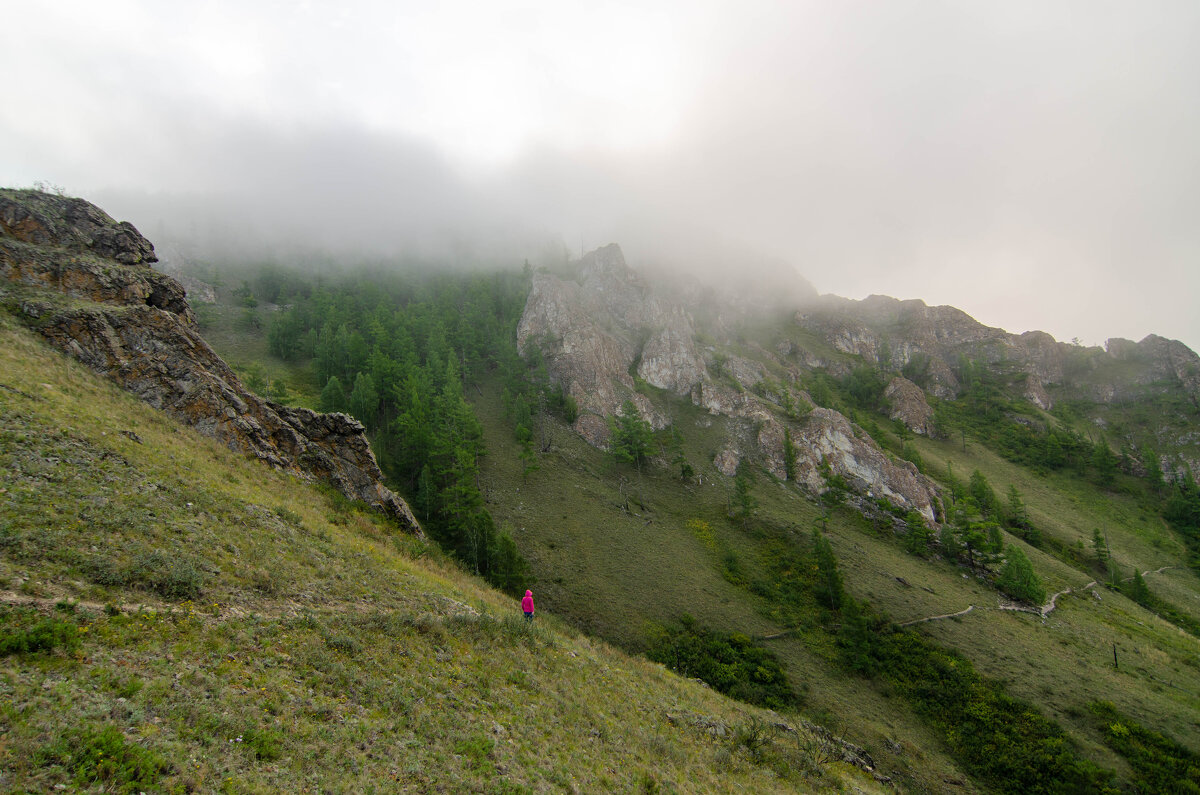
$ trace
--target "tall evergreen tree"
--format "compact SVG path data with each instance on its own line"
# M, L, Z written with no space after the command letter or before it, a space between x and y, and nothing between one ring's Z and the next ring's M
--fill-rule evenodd
M840 610L846 598L841 576L837 565L837 561L829 542L818 530L814 529L812 534L818 577L814 591L819 601L825 606L834 611Z
M783 452L785 469L785 476L787 480L795 482L796 474L798 450L791 436L790 428L785 427Z
M641 463L648 457L653 439L653 430L648 422L642 419L632 400L625 400L618 415L610 419L610 448L614 457L621 461L634 464L640 469Z
M346 412L348 408L346 394L339 379L335 376L331 376L322 390L319 399L319 404L321 411L330 413L337 412Z
M370 431L375 429L379 402L379 394L372 378L368 373L358 372L354 382L354 387L347 399L349 409L352 415L359 419Z
M745 528L757 505L756 501L752 493L752 483L744 466L739 468L734 480L734 493L732 498L731 513L734 517L740 520Z
M1042 605L1046 598L1046 591L1027 557L1020 548L1010 545L1007 549L1007 560L996 581L997 587L1003 592L1015 598L1037 606Z

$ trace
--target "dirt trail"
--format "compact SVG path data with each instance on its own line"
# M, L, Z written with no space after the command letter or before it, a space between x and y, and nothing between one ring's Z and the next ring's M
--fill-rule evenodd
M901 627L938 620L947 619L965 615L971 612L975 609L975 605L970 605L965 609L956 613L926 617L897 624Z

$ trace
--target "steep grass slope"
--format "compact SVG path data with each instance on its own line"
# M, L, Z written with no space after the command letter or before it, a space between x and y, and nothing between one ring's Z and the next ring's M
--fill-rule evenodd
M303 792L787 791L837 788L880 789L871 776L841 762L837 744L803 728L777 729L778 720L580 634L543 609L532 629L524 625L513 602L458 571L422 542L394 534L390 526L330 493L269 471L176 424L52 351L0 313L0 599L0 790Z
M586 446L564 426L553 425L551 450L542 456L540 469L525 475L495 390L485 388L477 403L490 451L484 471L495 517L507 523L538 576L545 600L575 623L632 649L644 648L655 624L669 623L684 612L713 627L766 638L794 627L769 619L775 606L752 587L782 548L803 546L812 527L823 527L838 557L847 590L901 623L971 610L962 616L920 623L922 634L962 652L983 672L1066 728L1084 756L1120 774L1128 768L1104 741L1087 705L1107 699L1141 723L1167 733L1196 749L1200 740L1200 641L1114 592L1084 588L1094 577L1006 535L1005 542L1023 547L1051 594L1069 589L1045 618L1009 610L994 588L958 566L905 553L887 522L867 519L847 506L827 510L805 499L793 487L758 474L755 487L756 515L744 525L727 517L732 484L703 463L711 460L719 423L686 404L670 406L688 435L688 459L700 463L703 485L682 485L663 459L638 471ZM1149 577L1151 589L1195 606L1200 586L1194 573L1178 566L1178 545L1159 518L1141 514L1127 498L1063 479L1036 478L972 443L964 455L958 442L920 441L921 454L936 470L952 459L959 474L979 467L1001 493L1011 482L1019 487L1040 530L1070 545L1097 526L1111 538L1114 553L1128 570L1177 565ZM806 711L842 725L894 776L921 790L963 784L961 770L923 722L883 683L848 676L835 648L803 629L766 640L807 695ZM1114 643L1121 662L1112 667Z

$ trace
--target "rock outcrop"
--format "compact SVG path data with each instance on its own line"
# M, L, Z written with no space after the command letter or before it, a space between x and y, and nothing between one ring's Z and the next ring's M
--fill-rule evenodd
M643 418L660 428L670 420L636 389L633 373L648 384L685 398L713 414L731 418L730 434L713 458L713 467L732 478L742 461L750 458L781 479L785 477L785 425L771 388L763 388L769 378L795 383L800 372L779 357L797 358L801 352L789 344L776 346L777 355L747 341L734 346L726 339L722 350L700 346L689 307L659 294L628 267L619 248L612 244L582 257L574 280L545 273L536 274L518 332L518 345L526 354L533 345L541 351L552 379L573 396L581 410L574 429L593 445L605 446L608 436L607 417L615 416L624 400L633 400ZM885 497L934 521L937 488L913 468L892 462L865 433L857 432L839 413L820 408L803 420L790 421L797 452L796 480L815 493L826 489L824 469L841 476L868 496ZM931 412L919 388L905 381L917 394L904 390L912 405L912 423L926 431ZM715 308L715 333L736 335L736 325ZM856 345L854 334L849 332L843 345Z
M827 295L795 314L797 324L821 337L840 352L863 357L868 362L920 371L918 380L928 393L942 399L954 399L961 387L952 369L962 357L991 365L1003 364L1013 372L1029 376L1023 396L1045 410L1054 405L1047 386L1069 386L1086 397L1103 402L1129 399L1137 394L1138 388L1158 382L1172 382L1182 387L1195 403L1200 406L1200 358L1182 343L1152 335L1135 344L1127 340L1109 340L1107 350L1059 342L1043 331L1031 331L1018 335L983 325L955 307L927 305L921 300L900 300L874 294L861 302ZM1109 366L1118 361L1138 364L1119 373Z
M902 377L898 376L893 378L884 391L884 396L890 405L889 418L900 422L915 434L932 436L932 425L933 411L926 400L925 394L917 385Z
M282 406L251 393L199 335L182 287L172 279L151 269L154 247L129 224L118 224L88 202L29 191L4 191L0 193L0 285L26 321L54 345L154 406L231 447L300 477L328 482L350 498L361 500L392 517L404 530L420 534L420 526L403 500L386 488L360 423L350 417Z
M684 393L693 387L682 373L703 371L704 365L694 350L690 325L685 315L668 315L653 340L647 357L640 340L648 326L663 315L659 303L648 296L648 290L627 267L619 247L611 245L587 254L580 262L580 279L577 283L544 273L535 273L531 292L517 330L518 346L525 353L532 344L540 347L552 378L573 397L581 411L574 427L593 445L604 446L608 438L607 417L612 417L626 400L632 400L641 416L657 428L665 427L667 420L636 388L631 371L660 387ZM644 367L639 370L633 366L641 353Z

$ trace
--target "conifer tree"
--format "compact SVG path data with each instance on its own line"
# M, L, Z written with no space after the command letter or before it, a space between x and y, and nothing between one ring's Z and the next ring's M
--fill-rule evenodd
M611 433L610 448L614 456L621 461L635 464L640 469L641 464L648 456L653 439L653 430L648 422L642 419L632 400L626 400L622 405L619 415L609 419Z
M1027 528L1029 525L1028 512L1020 494L1015 485L1010 484L1007 495L1007 518L1010 525L1019 528Z
M1106 540L1102 536L1099 528L1094 528L1093 533L1092 542L1097 562L1101 567L1105 567L1110 557Z
M752 485L744 467L739 467L735 480L731 514L736 518L741 520L744 528L756 507L756 501L751 491Z
M1007 549L1007 560L996 581L996 586L1003 592L1015 598L1037 606L1042 605L1046 598L1045 589L1027 557L1020 548L1010 545Z
M329 413L347 411L347 401L345 392L339 379L335 376L331 376L322 390L320 395L319 404L321 411Z
M372 378L369 374L360 372L355 379L354 387L347 400L350 413L361 421L369 430L373 430L376 424L376 416L379 403L379 394Z
M790 428L785 427L783 452L784 456L785 476L788 481L795 481L798 450L791 436Z
M1130 599L1142 605L1147 605L1151 599L1151 594L1142 574L1139 570L1135 569L1134 575L1126 591Z
M815 555L818 572L818 579L814 591L819 601L827 607L835 611L840 610L846 599L842 579L838 570L836 558L829 542L818 530L814 529L812 535Z

